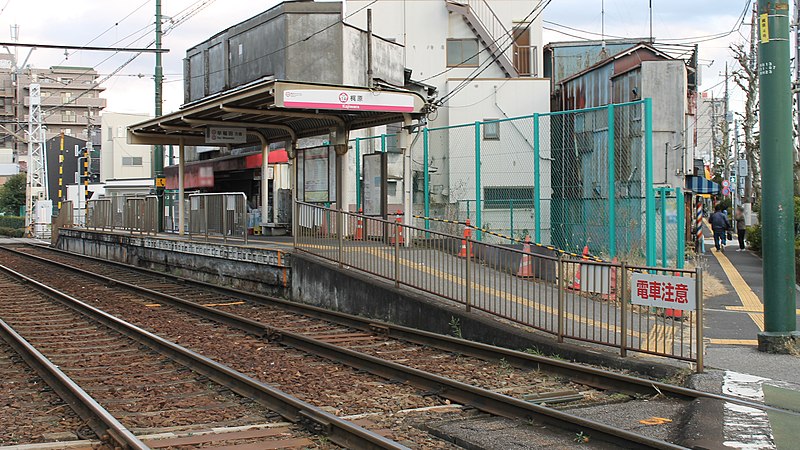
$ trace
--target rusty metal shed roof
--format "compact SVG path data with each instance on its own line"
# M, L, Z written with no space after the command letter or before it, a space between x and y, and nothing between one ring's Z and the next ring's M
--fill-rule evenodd
M247 143L286 141L291 142L299 138L323 135L340 128L352 130L400 122L407 118L418 119L423 116L427 107L425 99L419 94L409 91L384 87L378 89L299 82L282 81L269 78L265 78L185 105L177 111L127 127L129 143L150 145L163 144L179 144L182 138L185 145L207 145L205 134L207 127L224 127L245 128L249 131Z

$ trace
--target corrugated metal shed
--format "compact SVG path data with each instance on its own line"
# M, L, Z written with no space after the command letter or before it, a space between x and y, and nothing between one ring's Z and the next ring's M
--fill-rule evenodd
M558 86L561 81L587 69L610 56L631 48L647 40L646 38L638 39L606 40L604 50L601 41L556 42L546 45L544 49L545 67L544 76L551 79L551 90Z

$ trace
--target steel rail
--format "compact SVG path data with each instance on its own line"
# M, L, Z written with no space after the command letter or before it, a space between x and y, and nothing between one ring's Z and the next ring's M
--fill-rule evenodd
M86 316L132 339L145 345L196 372L201 374L243 396L257 401L291 422L300 424L313 433L327 435L333 442L346 448L407 450L409 448L336 416L233 369L116 317L5 266L0 264L0 271L26 283L39 292L60 302Z
M515 419L531 420L572 432L590 435L595 439L620 445L626 448L661 449L684 449L685 447L661 440L652 438L568 413L532 403L485 389L328 343L297 333L266 325L254 320L201 305L191 301L72 267L70 269L95 279L139 293L149 298L173 305L210 320L224 323L268 340L353 367L392 380L400 380L458 403L465 404L495 415ZM59 267L60 263L50 262Z
M4 321L0 318L0 335L39 376L81 417L97 436L101 440L111 439L121 447L126 449L145 450L150 448L139 439L76 383Z
M91 256L77 254L39 244L26 245L78 258L87 259L154 276L172 279L179 283L191 284L226 295L270 306L277 306L286 310L329 321L363 331L383 334L387 336L486 360L497 361L503 360L515 367L544 371L564 376L579 384L635 396L642 395L664 395L678 399L691 400L703 398L732 403L765 411L774 411L796 416L800 413L737 397L701 391L676 385L601 369L496 346L398 325L290 301L283 299L216 285ZM5 250L94 277L103 277L94 273L5 247L0 247Z

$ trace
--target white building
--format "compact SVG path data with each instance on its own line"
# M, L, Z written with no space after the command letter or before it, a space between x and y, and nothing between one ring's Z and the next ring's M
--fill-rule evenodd
M153 179L152 158L152 146L127 144L127 126L143 121L152 116L144 114L135 114L104 112L101 117L101 132L102 136L101 151L100 181L105 183L111 180L144 179Z
M540 0L487 0L458 2L450 0L385 0L372 4L366 0L348 0L346 6L347 23L367 29L367 10L357 10L369 6L372 11L372 28L375 33L404 45L405 67L412 70L412 79L436 87L439 99L454 95L429 116L429 128L436 128L548 112L550 84L542 77L542 21ZM481 135L486 151L481 157L484 175L481 181L482 197L501 202L522 192L532 191L533 151L530 135L522 136L515 126L482 126ZM465 202L476 199L474 164L476 134L473 128L431 131L429 153L431 204L465 206ZM422 142L413 144L414 172L422 171ZM504 148L502 157L491 157L492 146ZM415 202L420 202L421 186L414 185ZM378 135L387 131L374 128L364 135ZM508 219L497 217L496 222L504 222ZM524 125L522 134L530 132Z
M702 159L705 164L712 164L714 159L714 148L722 143L722 125L725 120L724 99L710 97L705 92L698 100L698 106L696 119L697 121L695 129L696 134L695 138L694 159Z

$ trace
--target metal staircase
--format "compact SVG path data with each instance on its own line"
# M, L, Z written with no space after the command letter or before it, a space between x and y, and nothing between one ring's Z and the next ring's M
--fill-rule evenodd
M516 78L519 74L511 60L507 55L510 51L513 38L512 34L503 24L489 5L486 0L444 0L448 11L459 14L486 48L507 77ZM508 49L504 53L503 49Z

